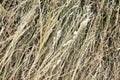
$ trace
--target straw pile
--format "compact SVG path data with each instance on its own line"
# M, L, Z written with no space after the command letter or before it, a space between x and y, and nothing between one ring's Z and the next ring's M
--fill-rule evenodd
M0 0L0 58L0 80L120 80L120 0Z

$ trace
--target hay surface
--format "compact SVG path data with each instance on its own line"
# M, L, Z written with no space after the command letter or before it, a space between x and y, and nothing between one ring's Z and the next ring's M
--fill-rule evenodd
M120 80L120 0L0 0L0 58L0 80Z

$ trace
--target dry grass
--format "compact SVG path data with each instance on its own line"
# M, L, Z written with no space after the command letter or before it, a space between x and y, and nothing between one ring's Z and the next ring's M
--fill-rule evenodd
M0 0L0 11L0 80L120 80L120 0L4 0Z

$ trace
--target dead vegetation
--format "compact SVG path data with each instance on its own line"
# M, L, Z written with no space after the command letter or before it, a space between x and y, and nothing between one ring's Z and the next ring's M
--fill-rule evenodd
M0 0L0 58L0 80L120 80L120 0L4 0Z

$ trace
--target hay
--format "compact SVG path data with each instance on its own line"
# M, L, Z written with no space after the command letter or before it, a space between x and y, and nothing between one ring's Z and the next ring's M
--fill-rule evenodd
M0 0L0 11L0 80L120 80L120 0Z

